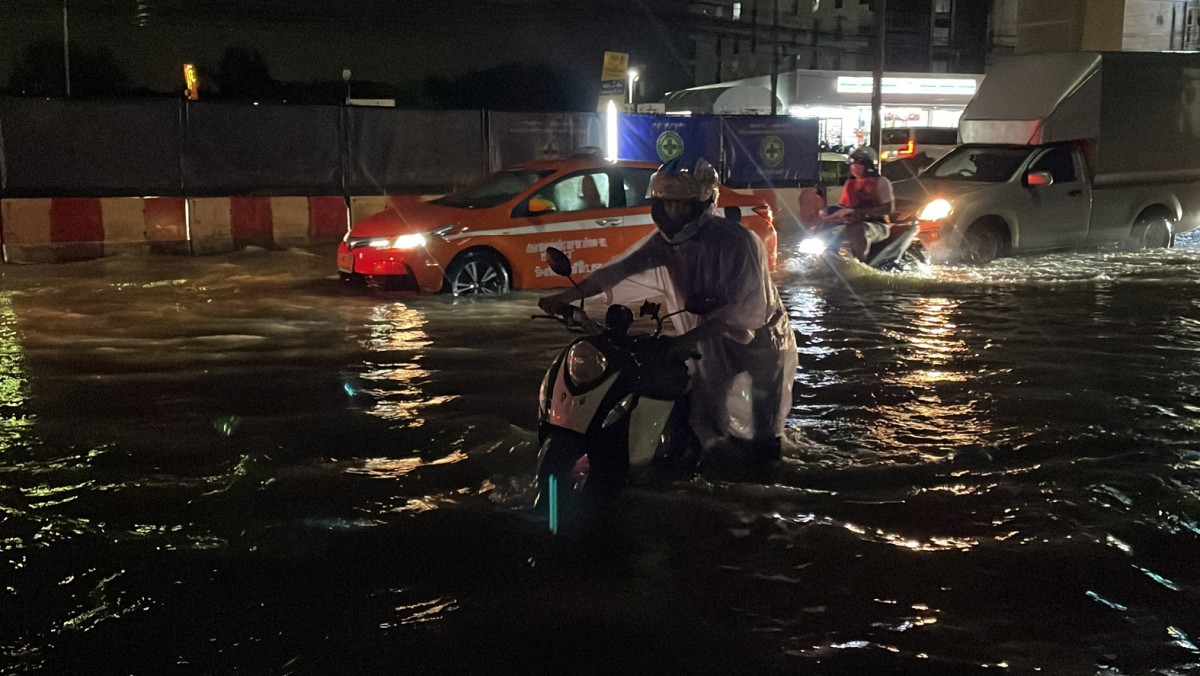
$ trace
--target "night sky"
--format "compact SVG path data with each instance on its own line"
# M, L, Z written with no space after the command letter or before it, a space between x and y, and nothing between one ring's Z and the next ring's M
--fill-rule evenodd
M641 99L654 100L664 91L691 86L691 43L682 27L688 3L678 0L594 0L584 3L537 0L440 0L436 2L357 0L68 0L71 42L83 50L109 49L131 88L167 93L179 89L181 64L188 62L215 67L227 47L248 47L262 53L274 80L291 82L340 80L343 67L352 70L354 80L399 84L419 82L430 76L452 77L514 63L540 63L568 71L590 97L598 90L603 51L626 51L645 74ZM15 62L30 43L62 39L62 4L54 0L3 0L0 4L0 86L7 86Z

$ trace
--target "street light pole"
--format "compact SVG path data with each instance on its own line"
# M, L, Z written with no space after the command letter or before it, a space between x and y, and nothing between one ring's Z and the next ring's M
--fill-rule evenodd
M63 0L63 51L64 63L65 91L66 97L71 98L71 83L70 78L69 55L68 8L68 0Z
M876 22L876 56L873 74L872 99L872 118L870 144L877 153L881 153L882 127L882 78L885 58L886 0L875 0Z

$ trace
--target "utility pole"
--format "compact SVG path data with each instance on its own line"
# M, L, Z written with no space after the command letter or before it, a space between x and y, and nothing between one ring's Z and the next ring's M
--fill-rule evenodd
M884 66L886 18L886 0L874 0L874 7L876 14L876 56L873 74L872 101L872 119L870 144L878 154L881 150L882 130L882 78Z
M778 90L779 60L781 47L780 42L779 21L780 17L779 12L779 0L774 0L773 7L773 27L770 83L771 97L771 105L770 112L771 116L776 116L778 113Z
M69 44L68 21L68 0L63 0L63 50L64 64L65 86L65 93L67 98L71 98L71 88L69 58Z

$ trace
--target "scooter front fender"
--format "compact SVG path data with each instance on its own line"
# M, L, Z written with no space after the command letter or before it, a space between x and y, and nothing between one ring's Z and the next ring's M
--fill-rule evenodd
M628 433L629 461L632 466L640 466L648 464L653 460L676 402L641 397L631 413Z
M613 374L591 389L578 395L571 394L566 382L566 369L560 368L551 391L545 418L547 423L582 434L587 433L606 394L619 376L619 372Z

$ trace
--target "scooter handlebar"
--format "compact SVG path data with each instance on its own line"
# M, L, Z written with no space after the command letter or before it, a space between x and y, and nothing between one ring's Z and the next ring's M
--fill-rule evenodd
M588 330L597 331L601 328L596 322L586 315L581 308L573 305L569 305L564 313L560 314L539 314L531 315L531 319L553 319L561 322L571 331L583 332Z

